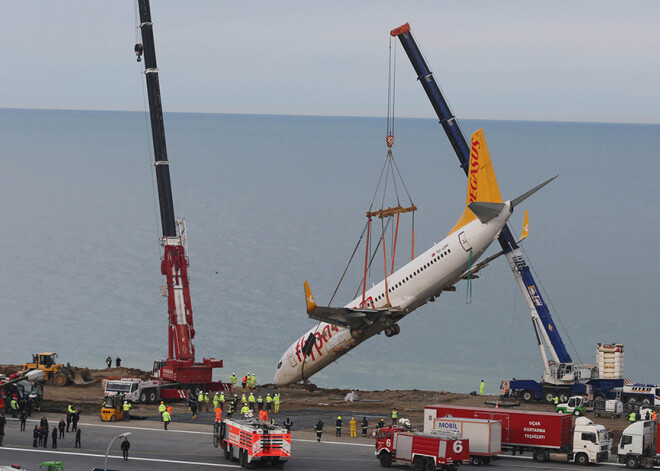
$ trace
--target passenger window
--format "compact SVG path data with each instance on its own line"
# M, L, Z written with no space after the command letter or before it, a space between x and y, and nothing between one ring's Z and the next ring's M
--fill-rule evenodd
M594 443L596 443L596 437L595 433L582 432L582 440L586 441L590 441Z
M632 444L632 437L633 436L623 435L621 441L621 445L623 446Z

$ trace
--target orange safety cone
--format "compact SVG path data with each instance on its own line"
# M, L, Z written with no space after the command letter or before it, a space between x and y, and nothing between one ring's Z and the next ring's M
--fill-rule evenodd
M498 409L499 407L499 401L496 401L496 405L495 408Z

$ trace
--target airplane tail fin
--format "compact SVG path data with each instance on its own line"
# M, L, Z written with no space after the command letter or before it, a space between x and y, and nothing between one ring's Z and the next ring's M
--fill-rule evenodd
M305 281L304 284L305 293L306 301L307 313L309 314L316 310L317 306L313 297L311 290L307 281Z
M487 222L498 214L493 215L497 205L501 205L503 202L482 129L472 134L465 212L449 233L450 235L478 217L483 222ZM490 203L485 206L481 203Z

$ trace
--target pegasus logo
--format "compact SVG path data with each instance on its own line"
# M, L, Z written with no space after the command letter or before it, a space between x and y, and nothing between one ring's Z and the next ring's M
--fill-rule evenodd
M470 162L470 167L468 179L469 179L468 186L469 197L468 204L477 201L477 189L478 185L477 174L479 170L479 163L480 165L479 157L480 141L473 136L471 145Z
M310 303L315 303L315 301L312 295L311 294L307 297L307 301Z

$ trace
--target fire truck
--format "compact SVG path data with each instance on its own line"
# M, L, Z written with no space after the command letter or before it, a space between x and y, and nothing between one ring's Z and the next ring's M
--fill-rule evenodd
M457 433L431 434L405 430L398 427L385 427L379 429L376 440L376 455L383 467L390 467L394 464L407 464L417 470L434 470L439 467L449 470L454 470L469 459L469 440L461 438Z
M255 463L269 463L276 468L282 468L291 456L291 434L286 428L274 425L268 422L254 418L231 418L214 424L213 441L215 447L220 446L223 450L225 459L239 462L241 466L246 468Z

